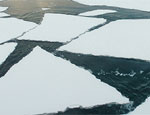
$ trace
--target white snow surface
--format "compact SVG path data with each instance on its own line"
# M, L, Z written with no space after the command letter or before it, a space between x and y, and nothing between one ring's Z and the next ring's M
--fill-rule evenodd
M5 60L9 55L15 48L16 47L16 43L10 43L6 44L0 45L0 64L1 66L2 62L6 61Z
M13 18L0 18L0 43L1 43L16 37L20 35L24 32L27 31L32 28L36 26L37 25L31 22L24 21L19 19ZM1 13L0 15L1 17Z
M141 59L146 60L150 60L150 54L148 49L150 49L150 45L149 44L150 40L149 38L150 34L149 29L150 31L150 20L123 20L119 21L116 21L104 26L101 28L97 30L95 30L89 33L87 33L71 43L60 48L60 50L65 50L78 53L90 54L97 55L101 55L118 57L133 58Z
M73 38L86 31L90 28L97 25L105 22L106 21L105 19L101 19L89 18L85 17L73 16L61 14L45 14L42 24L40 25L35 29L31 31L22 37L18 38L21 39L29 39L33 40L50 41L55 41L64 42L68 41Z
M4 11L9 7L0 7L0 12Z
M79 15L84 16L93 16L100 15L108 13L113 13L117 11L109 10L94 10L92 11L91 11L79 14Z
M133 112L129 113L129 115L150 115L150 107L149 109L150 105L150 98L148 98L145 102L136 108Z
M7 14L2 12L4 11L9 7L0 7L0 18L4 16L10 16Z
M0 11L0 18L1 18L5 16L9 16L9 15L5 13L1 13Z
M45 51L38 47L36 47L30 54L17 64L9 70L9 71L5 76L0 79L0 93L1 91L0 106L2 108L0 111L0 115L29 115L43 113L56 112L61 110L65 110L66 107L70 106L74 106L81 105L85 107L88 107L99 104L103 104L111 102L115 102L124 103L128 102L128 99L124 97L114 88L104 83L97 79L87 71L76 66L67 61L53 55Z
M137 9L141 10L150 11L150 5L149 7L150 1L150 0L72 0L83 4L90 5L104 5L113 6L127 8L133 9Z
M51 8L42 8L42 10L49 10Z

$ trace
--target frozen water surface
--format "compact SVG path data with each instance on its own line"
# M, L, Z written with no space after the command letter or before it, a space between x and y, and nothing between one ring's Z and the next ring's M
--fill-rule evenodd
M76 40L69 44L60 48L61 50L65 50L78 53L90 54L97 55L101 55L119 57L130 58L134 58L146 60L150 60L150 56L148 48L149 50L150 48L149 41L150 32L149 34L150 24L150 20L122 20L120 21L116 21L109 24L99 29L82 36L77 40Z
M105 22L107 20L103 19L99 19L83 17L72 16L68 15L58 14L46 14L44 17L43 22L35 29L31 31L22 37L18 38L21 40L22 39L33 40L50 41L55 41L64 42L68 41L73 38L86 31L90 28L92 28L92 27Z
M150 21L145 19L150 19L150 12L139 11L141 10L150 11L150 0L74 0L84 4L82 4L69 0L10 0L4 2L0 2L0 6L6 6L4 7L0 7L0 43L13 39L11 42L17 42L19 47L10 55L8 60L4 61L14 49L17 44L6 44L0 45L0 65L3 61L0 72L1 77L0 84L0 107L2 107L0 114L5 115L17 115L46 113L61 111L65 110L68 107L73 107L77 106L90 107L97 105L105 104L104 107L109 107L109 110L113 110L118 114L120 114L126 106L131 104L127 111L131 111L132 107L132 103L127 103L130 101L121 95L118 91L135 102L137 107L139 105L134 113L149 114L149 100L148 98L144 104L140 105L149 95L149 92L144 91L149 89L149 62L138 60L129 60L125 58L134 58L146 60L150 60L149 50L149 33ZM54 50L64 44L60 43L49 43L52 41L66 42L66 45L58 50L66 50L71 52L60 52ZM111 104L106 104L113 102L123 103L123 105L115 104L111 106ZM112 73L111 67L118 72L116 76ZM51 54L53 52L60 54L59 58ZM37 46L38 45L51 53L46 52ZM123 68L120 74L117 67ZM121 107L115 111L112 107ZM31 48L36 47L29 55L27 54L33 49ZM101 68L98 74L94 71ZM65 60L65 55L71 62ZM130 64L130 68L125 68L128 64ZM105 73L109 73L109 76L104 76ZM81 64L86 69L80 68ZM116 58L114 57L123 57L123 59ZM142 20L132 20L134 19L144 19ZM82 54L75 54L72 52L80 53ZM20 41L12 38L18 38ZM104 80L102 82L98 80L98 79ZM85 54L93 54L91 55L83 55ZM102 55L106 55L106 57L100 56ZM124 8L131 8L129 9L122 9ZM124 20L126 19L133 19L131 20ZM115 65L111 66L113 62ZM127 72L134 72L131 74ZM91 69L87 71L89 67ZM96 62L98 60L101 62Z
M128 99L124 97L114 88L98 80L92 75L89 72L79 68L69 62L62 59L54 56L38 47L36 47L31 53L20 62L13 67L11 69L5 76L1 78L0 83L0 93L1 91L0 106L4 108L0 110L0 114L5 115L26 115L37 114L45 112L56 112L60 110L65 110L67 106L72 106L81 105L85 107L89 107L98 104L103 104L113 102L124 103L128 102Z
M19 19L13 18L0 18L0 34L1 32L0 37L0 43L4 42L11 39L15 38L19 36L26 31L28 31L28 30L33 28L37 25L31 22L24 21Z

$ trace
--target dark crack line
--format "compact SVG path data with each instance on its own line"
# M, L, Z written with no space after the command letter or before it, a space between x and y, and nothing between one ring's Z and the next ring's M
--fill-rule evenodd
M10 54L2 64L0 64L0 78L4 76L9 70L12 67L19 62L25 57L32 52L33 49L37 46L38 46L50 53L55 51L58 48L63 45L63 43L57 42L46 42L48 41L44 42L44 40L41 44L41 41L36 41L20 40L16 40L18 41L13 41L17 43L17 45L12 53L10 53Z
M105 20L107 21L102 24L99 24L90 28L77 36L68 41L63 44L66 45L67 45L75 40L76 40L87 33L91 32L104 26L110 23L112 21Z
M0 43L0 45L2 45L6 43L12 42L16 42L18 39L19 38L23 36L33 30L37 28L39 25L36 26L32 27L34 28L31 28L28 30L24 32L20 35L16 36L18 37L12 38L11 39L4 42Z

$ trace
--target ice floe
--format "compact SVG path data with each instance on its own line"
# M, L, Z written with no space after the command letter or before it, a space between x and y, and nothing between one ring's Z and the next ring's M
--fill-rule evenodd
M146 60L150 60L150 54L148 49L150 49L150 44L149 46L150 38L149 40L150 32L149 33L150 25L150 20L121 20L119 21L113 22L97 30L87 33L76 40L67 45L60 48L60 50L65 50L78 53L90 54L97 55L102 55L118 57L133 58L143 59Z
M7 14L2 12L4 11L9 7L0 7L0 18L4 16L10 16Z
M14 49L15 49L16 43L10 43L6 44L0 45L0 66L4 60L5 62L5 60Z
M0 43L4 42L5 41L9 40L16 37L20 35L24 32L27 31L32 28L36 26L37 25L31 22L24 21L20 19L12 18L0 18Z
M93 16L100 15L108 13L113 13L117 11L109 10L94 10L92 11L91 11L79 14L79 15L84 16Z
M75 1L83 4L92 5L106 5L120 7L128 8L133 9L138 9L148 11L150 11L150 6L149 8L150 0L73 0Z
M9 7L0 7L0 12L4 11Z
M73 38L86 31L90 28L97 25L98 24L104 23L107 20L103 19L99 19L91 18L84 17L74 16L59 14L46 14L44 17L42 24L40 25L35 29L31 31L22 37L18 38L21 39L39 40L44 41L57 41L64 42L68 41L72 38Z
M42 10L49 10L51 8L42 8Z
M8 14L4 13L0 13L0 18L4 17L5 16L10 16Z
M0 111L0 115L29 115L34 114L45 113L56 112L64 109L69 106L74 106L81 105L85 107L88 107L99 104L103 104L111 102L125 103L128 102L128 99L124 97L114 88L104 83L97 79L87 71L76 66L67 61L53 55L45 51L38 47L36 47L30 54L9 70L9 71L5 76L0 79L0 93L1 91L0 105L2 108Z

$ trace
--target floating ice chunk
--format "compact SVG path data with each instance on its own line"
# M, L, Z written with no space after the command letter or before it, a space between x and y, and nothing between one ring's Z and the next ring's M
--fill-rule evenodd
M1 93L0 104L3 108L0 112L1 115L30 115L34 114L45 113L56 112L61 110L65 110L66 107L74 105L80 105L84 107L88 107L96 105L101 104L112 102L125 103L130 101L121 95L116 89L104 83L97 79L91 74L89 72L74 65L69 62L58 57L56 57L38 47L36 47L31 53L20 62L10 69L6 75L0 79L0 89Z
M113 22L99 29L86 34L82 36L76 40L67 45L60 48L60 50L65 50L78 53L90 54L97 55L101 55L118 57L133 58L141 59L146 60L150 60L150 54L148 49L150 49L150 44L149 46L150 38L149 40L150 32L149 33L150 25L150 20L123 20L119 21Z
M0 18L5 16L9 16L9 15L3 12L0 12ZM0 8L1 8L1 7L0 6Z
M2 12L4 11L9 7L0 7L0 17L6 16L10 16L7 14Z
M10 16L8 14L4 13L0 13L0 18L6 16Z
M91 11L79 14L79 15L84 16L93 16L100 15L108 13L113 13L117 11L109 10L93 10L95 11Z
M42 8L42 10L49 10L51 8Z
M27 31L32 28L36 26L37 25L31 22L24 21L19 19L13 18L0 18L0 43L11 39L16 37L20 35L24 32Z
M46 14L44 17L42 24L37 27L37 28L32 31L31 31L19 39L28 39L33 40L50 41L54 41L65 42L70 40L70 39L75 37L84 32L90 28L97 25L105 22L107 20L103 19L98 19L82 17L74 16L59 14Z
M4 11L9 7L0 7L0 12Z
M14 49L15 49L16 43L9 43L1 45L0 46L0 64L1 66L2 62L6 61L5 60Z

